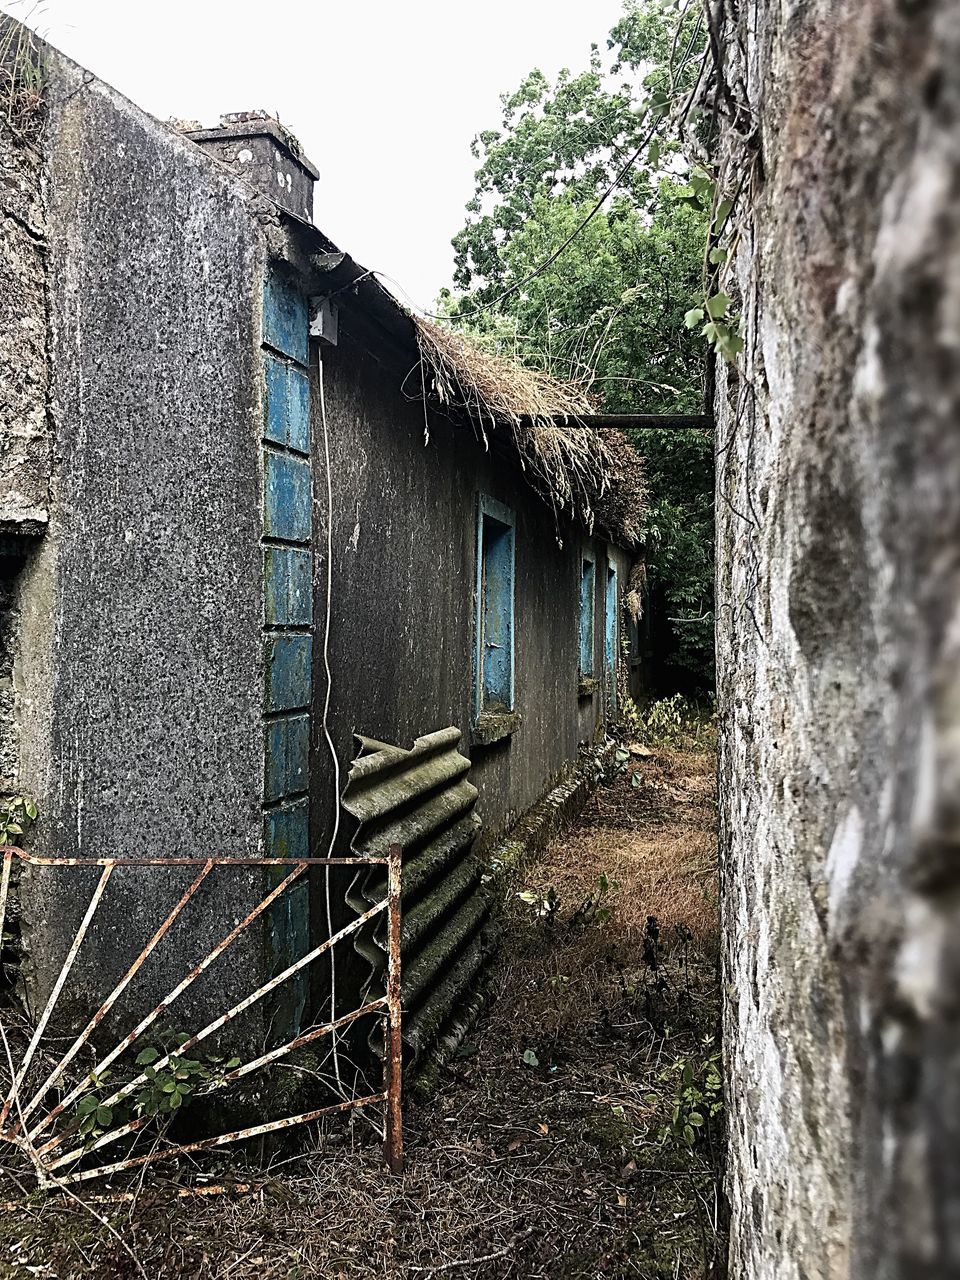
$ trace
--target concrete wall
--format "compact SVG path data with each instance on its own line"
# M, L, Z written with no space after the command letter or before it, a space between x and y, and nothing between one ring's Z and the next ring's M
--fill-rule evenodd
M47 124L42 152L48 249L49 412L56 443L50 486L50 525L21 576L22 785L40 804L35 848L65 855L255 854L260 850L263 776L259 437L261 429L260 315L264 249L249 190L204 154L52 50L46 61ZM104 915L70 984L76 1001L86 1000L142 944L188 882L186 874L119 869L108 886ZM25 876L21 889L27 968L43 987L62 957L90 886L61 888L63 872ZM142 991L164 994L187 960L251 898L248 885L208 891L161 961L145 970Z
M307 297L319 287L308 258L315 238L282 225L276 209L240 177L52 50L45 53L46 128L20 172L44 197L45 256L29 258L28 245L12 242L45 317L41 345L19 354L17 370L39 362L31 418L55 442L41 477L47 531L23 552L24 567L0 600L0 764L39 805L34 851L63 857L324 854L357 732L403 745L450 723L462 728L491 841L593 739L604 712L601 693L577 694L580 555L590 547L597 564L596 670L603 668L606 547L572 526L559 527L509 456L487 451L469 428L435 417L425 443L423 409L343 330L341 347L324 349L325 422L314 368L310 433L306 432ZM484 748L471 745L476 511L480 491L516 512L516 731ZM119 867L66 989L65 1022L89 1015L196 873ZM154 1003L257 901L264 882L260 870L233 877L216 871L130 991L131 1007ZM98 872L25 871L18 889L27 991L35 1001L49 989L84 911ZM308 918L305 889L262 931L253 929L175 1015L183 1030L195 1023L195 1005L222 1007L326 931L322 910ZM333 486L330 727L343 771L337 779L323 734L327 440ZM309 717L311 744L309 781L300 746ZM620 594L628 581L628 559L618 552ZM295 1023L300 994L277 1020ZM346 878L334 891L340 912Z
M534 496L511 460L487 451L469 428L432 415L425 442L423 406L408 402L393 379L342 333L340 347L321 349L333 492L333 564L335 585L330 646L332 689L329 720L340 761L346 765L354 755L354 732L409 747L417 736L453 724L462 728L464 750L472 760L471 781L481 790L478 811L490 839L536 799L564 766L576 759L580 742L592 742L602 710L600 694L578 698L580 561L586 546L596 555L598 584L606 580L606 545L567 525L558 530L548 506ZM472 745L474 652L473 645L477 497L481 492L508 506L516 515L515 705L522 720L514 735L488 746ZM315 416L318 576L314 687L321 699L326 685L322 648L325 596L326 472L323 460L323 421ZM329 753L315 715L313 778L318 839L327 828L334 786ZM602 660L603 602L598 591L596 670ZM625 555L619 581L627 581Z
M42 120L34 89L25 83L39 64L39 49L26 31L0 15L0 45L13 82L5 80L4 123L0 131L0 426L0 530L41 529L46 519L50 447L46 416L46 389L47 385L45 275L46 228L42 191L42 158L38 143Z
M739 1280L928 1280L960 1274L960 633L960 10L951 0L790 0L779 5L726 6L724 110L740 120L725 131L722 155L730 183L752 194L733 214L739 246L728 288L744 311L745 349L737 370L721 369L718 388L718 671L721 821L732 1225L731 1274Z

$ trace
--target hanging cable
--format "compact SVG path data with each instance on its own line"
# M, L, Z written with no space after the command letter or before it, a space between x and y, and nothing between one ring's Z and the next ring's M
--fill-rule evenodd
M325 614L323 638L323 660L326 682L322 721L322 728L333 766L334 780L334 820L326 857L334 856L340 823L340 763L329 725L329 714L332 692L332 675L329 652L332 611L333 500L329 437L325 403L322 349L318 347L318 380L320 413L323 437L326 492L325 547L326 569L325 598ZM335 948L329 948L330 977L330 1022L336 1021L336 971ZM340 1072L337 1029L331 1030L331 1050L337 1087L343 1097L344 1093ZM328 935L333 935L333 926L330 875L331 869L328 865L325 869L325 901Z

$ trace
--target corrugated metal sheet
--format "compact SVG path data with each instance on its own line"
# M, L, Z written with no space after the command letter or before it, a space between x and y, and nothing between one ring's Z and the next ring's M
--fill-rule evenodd
M472 849L481 822L474 812L478 791L468 779L470 760L459 753L460 731L453 726L418 738L410 751L358 735L361 752L353 764L343 796L343 808L361 822L352 846L358 854L380 853L396 842L403 849L402 930L401 936L402 970L403 1035L406 1066L421 1065L430 1055L457 1046L480 1001L477 977L490 953L491 941L487 930L491 901L482 883L482 865ZM386 957L382 920L357 936L356 948L372 969L363 997L373 999L384 993ZM348 903L360 913L384 896L385 882L380 868L360 874L347 892Z

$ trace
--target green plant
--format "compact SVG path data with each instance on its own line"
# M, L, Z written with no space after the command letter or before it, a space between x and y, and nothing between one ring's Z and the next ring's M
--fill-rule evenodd
M660 1131L661 1142L673 1141L691 1148L703 1137L709 1135L711 1122L716 1120L723 1109L723 1095L719 1052L712 1051L714 1040L712 1036L703 1040L704 1053L694 1058L680 1058L658 1077L663 1081L675 1080L675 1093L669 1121ZM650 1101L657 1101L656 1095L650 1095Z
M108 1089L109 1070L89 1077L90 1089L80 1099L72 1114L80 1137L88 1141L96 1140L113 1122L126 1123L134 1116L150 1119L168 1119L199 1092L208 1091L222 1081L225 1073L240 1065L240 1058L225 1059L216 1055L190 1057L150 1045L140 1050L133 1064L146 1079L130 1096L129 1102L108 1107L100 1094ZM191 1038L185 1033L172 1033L166 1038L179 1046ZM115 1091L116 1081L109 1084L109 1092Z
M24 23L8 15L0 14L0 119L8 126L21 130L31 125L41 114L45 77L38 40L34 33L25 23L36 19L43 11L36 3L28 8L22 4Z
M22 795L5 797L0 803L0 843L7 845L16 845L37 817L37 806L33 800Z
M550 886L544 894L531 890L523 890L518 892L516 896L531 908L536 919L545 919L549 926L553 924L560 906L560 899L554 887Z
M700 413L703 409L705 350L691 311L702 302L704 336L724 355L740 343L735 317L717 279L732 243L726 188L704 165L689 166L674 119L700 75L705 44L700 4L629 0L606 42L608 57L595 48L581 71L563 71L552 81L535 69L503 101L498 127L480 131L474 142L476 189L456 238L454 289L441 294L440 310L493 342L500 353L589 389L601 411L615 413ZM713 440L705 431L669 429L629 433L644 460L649 505L643 533L662 687L700 692L713 687ZM626 166L621 181L593 215L591 211ZM660 132L644 147L654 123Z
M595 887L588 897L580 904L571 917L570 923L571 927L580 924L592 924L601 925L610 919L611 913L609 901L619 888L619 883L602 872L598 875Z
M712 727L712 717L705 717L703 713L680 694L654 701L641 708L630 699L626 699L621 708L620 727L623 734L649 746L695 749L708 745ZM641 781L638 774L633 774L633 785L639 786Z

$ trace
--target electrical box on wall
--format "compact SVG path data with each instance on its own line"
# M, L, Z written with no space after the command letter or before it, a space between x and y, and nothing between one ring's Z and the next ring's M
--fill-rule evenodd
M310 337L319 340L327 345L336 346L338 335L338 308L330 299L319 297L312 297L310 301Z

